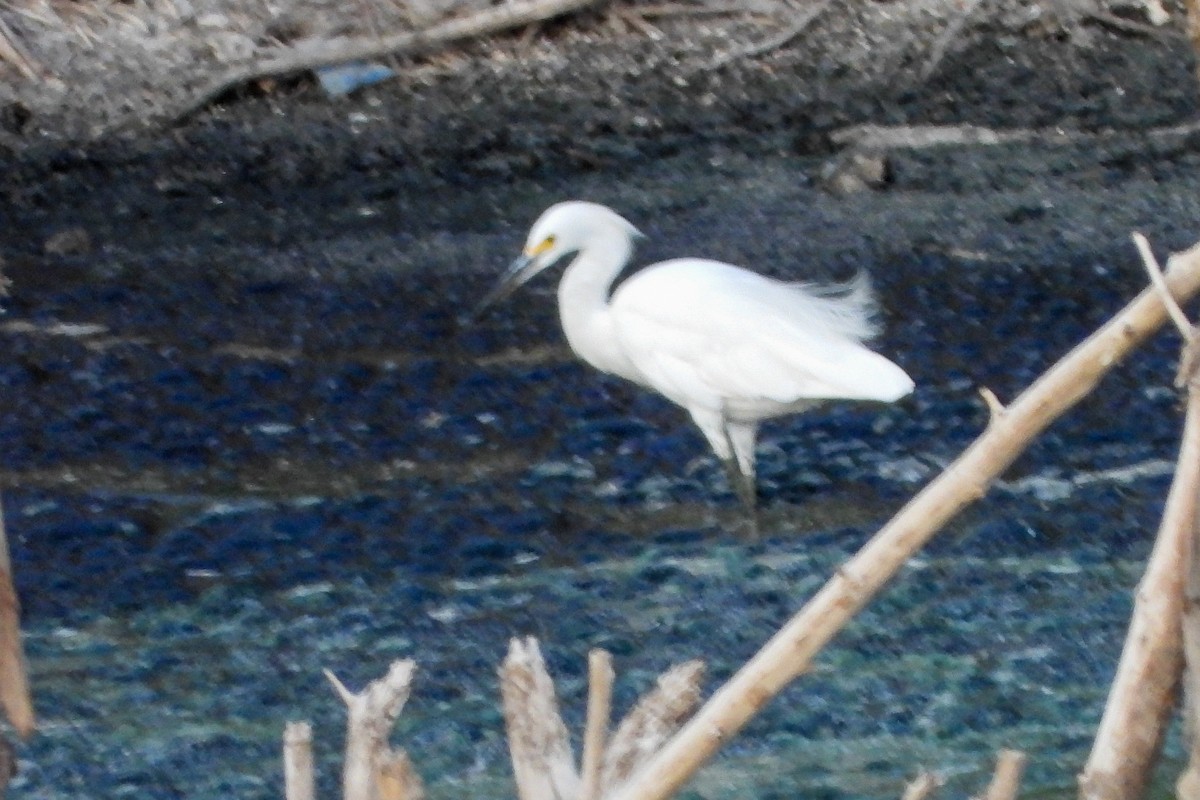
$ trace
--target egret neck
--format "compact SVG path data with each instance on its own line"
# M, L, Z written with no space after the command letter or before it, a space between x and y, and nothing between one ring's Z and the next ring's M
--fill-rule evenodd
M560 318L567 341L575 353L598 369L644 385L645 380L620 346L609 304L610 292L613 282L632 256L633 244L628 231L612 226L597 232L585 242L566 269L558 286L558 295Z

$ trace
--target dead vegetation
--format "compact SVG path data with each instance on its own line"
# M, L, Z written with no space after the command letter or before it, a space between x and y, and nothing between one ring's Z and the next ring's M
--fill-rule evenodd
M620 55L619 43L633 37L670 50L674 80L687 80L703 72L799 59L845 67L868 80L905 81L918 88L938 70L945 57L977 37L1007 30L1021 36L1067 35L1080 46L1087 46L1091 26L1102 25L1132 36L1159 38L1182 35L1183 14L1166 9L1159 0L1001 0L963 3L957 0L851 3L844 0L755 0L734 4L718 0L681 0L664 4L599 0L511 0L497 5L474 0L360 0L349 4L310 0L248 5L231 0L100 0L78 3L61 0L11 0L0 7L0 144L13 150L36 139L90 140L122 130L141 130L170 125L236 91L276 92L282 80L305 79L316 69L349 62L377 61L413 81L430 74L488 67L502 72L582 47L599 45L606 51L593 67L610 74L637 73L644 58ZM549 21L570 18L545 39Z

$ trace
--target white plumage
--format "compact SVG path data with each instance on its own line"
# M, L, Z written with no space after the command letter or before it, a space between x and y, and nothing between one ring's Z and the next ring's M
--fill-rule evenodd
M573 201L553 205L533 224L523 253L479 306L480 310L503 298L538 273L569 254L576 254L566 269L558 289L560 319L569 344L580 357L597 368L655 390L688 411L720 459L729 467L735 488L750 506L754 501L754 443L760 420L804 410L824 400L842 399L892 402L912 392L914 383L900 367L862 345L875 334L874 303L867 280L863 275L846 285L823 286L782 282L726 263L696 258L675 259L648 266L621 283L609 298L612 284L631 256L637 229L611 209L592 203Z

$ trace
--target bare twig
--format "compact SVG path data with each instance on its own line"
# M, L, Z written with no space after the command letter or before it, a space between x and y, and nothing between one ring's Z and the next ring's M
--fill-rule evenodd
M709 71L718 69L737 60L753 58L769 53L782 47L800 35L832 4L832 0L820 0L801 13L791 25L776 34L761 41L723 54L715 58L702 67L697 71Z
M1165 305L1173 322L1185 340L1190 339L1192 334L1192 326L1179 304L1169 292L1162 270L1145 236L1138 232L1133 232L1132 238L1138 250L1151 281Z
M944 58L950 44L961 35L974 11L981 4L982 0L965 0L960 11L950 22L934 42L929 55L919 74L919 79L924 82L934 73Z
M813 658L896 572L942 525L979 496L1045 427L1088 394L1115 364L1162 325L1167 313L1155 290L1144 291L1111 320L1052 367L1014 401L947 470L917 495L847 563L746 665L742 667L612 800L662 800L677 791L723 743L730 741L757 711L809 666ZM1189 298L1200 289L1200 248L1199 244L1183 254L1172 257L1166 281L1175 298Z
M630 11L648 19L687 16L721 16L750 15L756 12L742 3L735 3L696 5L685 3L661 3L659 4L640 4L629 7Z
M992 419L1002 416L1006 411L1005 407L992 390L988 387L984 386L979 388L979 392L989 410L989 413Z
M488 8L469 17L441 22L421 31L378 36L298 42L281 53L232 68L195 92L184 104L167 115L166 122L174 122L185 118L232 88L262 78L281 77L332 65L393 55L420 55L458 41L486 36L560 16L599 4L605 0L513 0L498 6Z
M1016 800L1022 776L1028 757L1021 751L1006 749L999 752L991 781L982 800Z
M308 722L294 721L286 723L283 742L284 777L285 781L285 800L315 800L314 773L312 745L312 728Z
M1200 494L1200 386L1190 385L1180 454L1153 551L1136 594L1134 610L1117 671L1091 753L1080 778L1080 800L1121 800L1144 795L1172 711L1183 665L1184 589L1193 551ZM1189 346L1191 328L1184 319ZM1151 267L1153 256L1148 256L1147 267Z
M589 653L589 693L581 770L582 774L581 800L599 800L601 793L601 769L610 720L612 688L614 677L611 653L596 648Z

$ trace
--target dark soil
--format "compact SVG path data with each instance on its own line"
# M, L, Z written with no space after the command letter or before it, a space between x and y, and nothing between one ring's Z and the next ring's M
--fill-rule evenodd
M509 635L541 636L577 728L587 648L602 645L617 654L623 704L667 664L701 656L719 680L753 652L847 554L984 427L979 385L1009 399L1146 284L1128 233L1140 229L1163 255L1200 239L1200 138L1148 133L1196 117L1192 53L1177 35L1149 39L1089 26L1087 39L974 30L925 82L902 57L892 78L827 69L814 54L791 49L703 74L687 73L664 42L630 37L377 86L335 102L305 82L234 97L178 127L73 146L28 145L0 162L1 258L12 285L0 329L8 356L0 364L0 475L42 731L21 750L13 797L276 797L282 722L302 716L318 721L324 794L333 795L341 713L319 670L329 666L354 686L383 673L390 658L416 657L421 677L399 733L437 797L510 795L493 674ZM994 496L963 517L867 614L696 783L697 796L894 796L919 765L945 769L958 793L979 790L998 746L1034 751L1028 786L1068 794L1097 720L1177 447L1176 338L1163 333L1037 443ZM649 235L638 260L701 253L792 278L838 278L866 268L877 285L889 324L879 347L917 379L915 397L891 408L837 406L770 426L759 451L764 540L752 544L735 535L741 511L699 435L667 402L577 364L563 343L547 279L472 327L461 318L519 248L527 226L548 203L573 196L615 206ZM840 197L818 187L836 129L862 122L1108 131L1102 140L894 150L885 187Z

